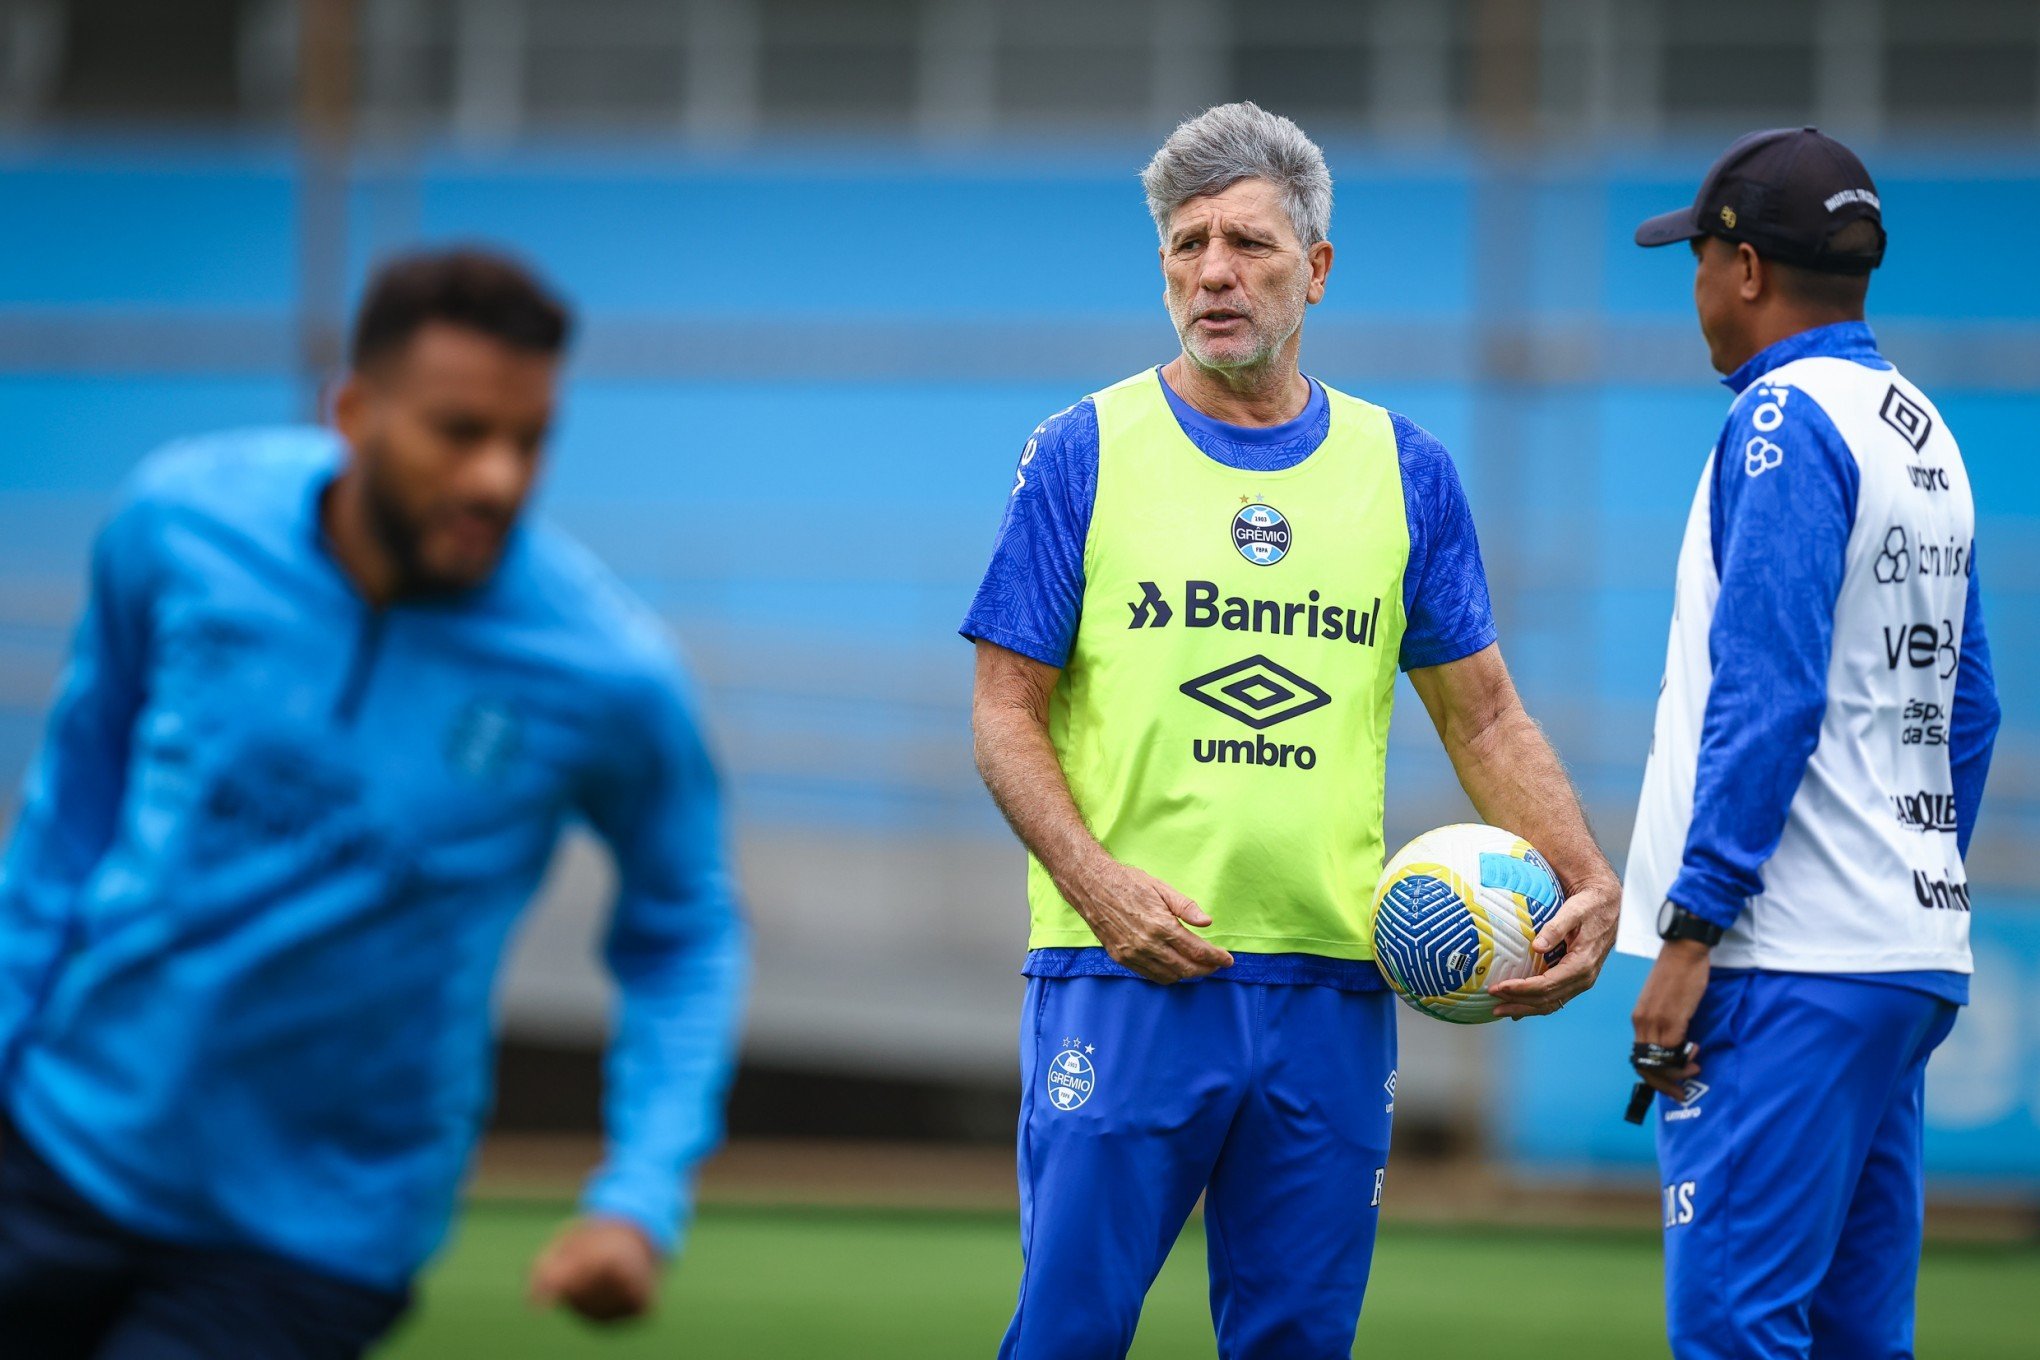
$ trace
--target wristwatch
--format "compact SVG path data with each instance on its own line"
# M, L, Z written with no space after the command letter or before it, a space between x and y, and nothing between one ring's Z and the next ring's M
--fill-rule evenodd
M1725 933L1723 927L1690 912L1667 899L1661 906L1657 921L1657 934L1664 941L1695 940L1711 948L1719 943Z

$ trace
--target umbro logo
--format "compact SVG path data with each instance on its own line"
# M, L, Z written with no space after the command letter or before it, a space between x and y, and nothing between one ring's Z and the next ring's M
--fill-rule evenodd
M1332 698L1326 691L1294 672L1259 654L1184 683L1181 692L1259 732L1329 704Z
M1889 426L1899 433L1916 452L1922 450L1932 432L1933 421L1926 411L1904 395L1896 386L1892 385L1888 390L1880 410L1880 416Z
M1696 1079L1690 1079L1683 1083L1677 1106L1665 1111L1663 1117L1666 1122L1680 1122L1700 1118L1703 1112L1699 1102L1711 1090L1708 1085Z

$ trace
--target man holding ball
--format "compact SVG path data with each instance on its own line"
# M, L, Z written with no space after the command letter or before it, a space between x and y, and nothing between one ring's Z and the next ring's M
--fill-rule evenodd
M1397 669L1408 671L1478 812L1546 850L1570 898L1536 944L1567 955L1544 976L1495 986L1508 1016L1549 1012L1592 984L1612 940L1618 891L1558 760L1522 708L1500 658L1470 513L1449 456L1413 422L1331 389L1298 370L1303 315L1328 287L1332 188L1321 152L1294 123L1245 103L1216 107L1177 128L1143 174L1179 355L1051 416L1026 442L991 565L961 630L978 646L973 715L978 762L990 791L1032 855L1020 1162L1024 1261L1019 1302L1000 1354L1010 1360L1101 1360L1126 1354L1145 1292L1202 1193L1220 1352L1234 1360L1343 1360L1350 1352L1372 1256L1393 1099L1395 1006L1371 957L1368 913L1380 869L1387 729Z

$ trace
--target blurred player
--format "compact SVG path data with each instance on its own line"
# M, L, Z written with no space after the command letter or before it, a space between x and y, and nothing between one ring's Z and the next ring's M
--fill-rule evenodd
M489 1098L490 995L504 943L570 816L584 816L615 851L621 882L606 952L622 994L608 1066L608 1154L574 1222L534 1267L532 1293L598 1319L643 1311L685 1211L685 1176L718 1136L746 952L724 859L717 788L680 667L656 620L577 544L519 516L540 466L569 319L560 303L513 263L458 251L397 260L369 284L334 407L336 428L227 433L175 446L146 462L95 546L85 615L0 877L0 1090L10 1128L0 1143L0 1331L6 1356L150 1360L356 1356L398 1318L412 1275L440 1241Z
M1511 1016L1551 1011L1591 984L1613 939L1618 890L1557 760L1520 705L1501 660L1470 514L1447 451L1416 425L1299 373L1303 315L1326 291L1332 187L1320 150L1289 120L1233 103L1179 126L1143 174L1180 354L1052 416L1027 441L990 568L961 630L978 645L974 715L979 768L1032 857L1020 1149L1024 1275L1002 1356L1065 1360L1125 1355L1147 1289L1201 1192L1205 1197L1215 1329L1229 1360L1312 1360L1349 1355L1369 1269L1387 1156L1395 1063L1394 1004L1371 958L1367 915L1382 862L1385 745L1397 666L1407 669L1479 813L1547 850L1572 898L1537 943L1569 954L1542 978L1497 986Z
M1638 245L1693 244L1697 311L1713 365L1737 397L1698 486L1679 559L1669 656L1628 869L1620 947L1657 958L1634 1012L1642 1071L1659 1092L1668 1322L1678 1358L1910 1357L1922 1218L1922 1110L1924 1067L1969 996L1969 897L1963 866L1999 718L1975 575L1971 492L1958 445L1934 405L1883 358L1863 317L1869 277L1886 249L1879 197L1862 163L1841 144L1808 128L1753 134L1735 143L1711 169L1693 205L1643 223ZM1670 1052L1696 1042L1697 1064Z

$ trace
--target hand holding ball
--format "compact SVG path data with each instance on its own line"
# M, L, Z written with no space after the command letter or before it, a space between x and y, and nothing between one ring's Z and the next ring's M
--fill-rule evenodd
M1498 1000L1487 992L1493 982L1540 975L1564 950L1538 955L1531 946L1537 934L1558 912L1565 898L1550 864L1527 842L1505 830L1478 824L1458 824L1427 832L1408 843L1385 867L1377 889L1372 933L1377 965L1399 998L1424 1014L1458 1024L1492 1022Z

